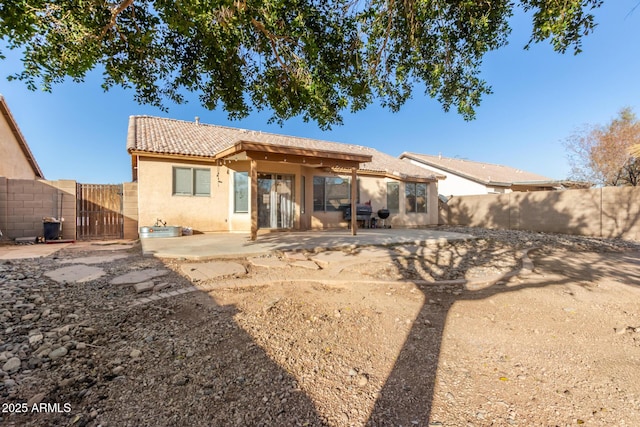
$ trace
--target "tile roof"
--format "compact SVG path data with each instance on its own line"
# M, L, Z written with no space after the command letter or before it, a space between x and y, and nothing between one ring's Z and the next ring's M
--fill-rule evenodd
M555 181L550 178L540 175L507 166L494 164L484 163L454 158L448 158L437 156L407 152L400 155L401 158L414 160L450 173L456 174L483 184L497 184L510 185L516 183L522 184L527 183L551 183Z
M359 170L395 176L401 179L419 178L436 180L436 175L424 169L369 147L262 132L179 120L147 116L130 116L126 150L130 152L143 152L157 154L194 156L213 159L219 153L242 141L250 141L287 147L334 152L338 153L367 155L372 157L372 161L361 164Z
M0 93L0 112L4 117L25 156L31 167L36 177L44 179L44 175L37 162L15 120L4 98Z

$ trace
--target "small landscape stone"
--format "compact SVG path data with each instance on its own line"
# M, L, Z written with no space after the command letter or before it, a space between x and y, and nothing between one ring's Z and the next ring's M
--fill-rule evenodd
M35 345L41 342L43 339L44 338L42 334L37 334L39 335L34 335L30 337L29 338L29 344L34 345Z
M177 378L176 378L173 383L173 385L178 386L183 386L187 384L189 380L187 377L182 376Z
M38 315L35 313L30 313L25 315L20 319L23 321L27 321L32 320Z
M151 291L153 290L155 286L153 282L149 281L145 281L147 282L136 283L134 286L136 293L141 293Z
M16 371L20 369L21 365L21 360L17 357L12 357L3 365L2 370L6 372L11 373Z
M364 375L360 375L358 378L358 383L357 381L358 386L363 387L367 385L369 381L367 377Z
M156 284L153 288L153 292L158 292L170 287L170 284L167 282L163 282Z
M30 398L27 403L27 405L29 408L33 406L33 405L37 405L40 404L46 395L46 393L38 393Z
M68 349L64 346L61 347L50 352L48 356L50 359L54 360L64 356L68 354Z
M133 358L137 358L141 357L142 353L142 351L137 349L135 349L130 352L130 357Z

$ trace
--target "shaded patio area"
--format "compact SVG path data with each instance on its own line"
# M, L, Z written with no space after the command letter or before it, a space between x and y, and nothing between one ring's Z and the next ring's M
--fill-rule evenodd
M471 235L432 229L360 229L355 237L347 230L312 231L302 232L276 232L258 235L257 240L251 242L249 233L212 233L172 238L151 238L141 239L143 254L164 258L181 258L195 260L217 258L230 258L266 255L276 252L299 251L335 250L347 247L413 245L422 245L442 241L473 239Z

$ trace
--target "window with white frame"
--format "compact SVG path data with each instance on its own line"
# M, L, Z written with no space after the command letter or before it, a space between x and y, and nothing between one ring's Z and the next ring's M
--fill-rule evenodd
M387 202L386 207L390 213L399 213L400 197L399 182L387 182Z
M210 177L211 173L209 168L199 168L177 167L173 167L173 195L194 196L210 196Z
M234 172L234 213L247 213L249 210L249 199L248 172Z

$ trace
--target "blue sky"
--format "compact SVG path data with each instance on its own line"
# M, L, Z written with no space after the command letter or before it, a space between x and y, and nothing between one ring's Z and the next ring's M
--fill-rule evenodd
M556 179L566 179L569 169L563 141L584 124L604 124L613 118L622 107L629 106L640 116L640 54L640 8L633 10L639 0L607 0L596 13L598 25L595 32L583 40L583 53L576 56L569 52L563 55L555 53L548 43L534 45L527 52L523 48L530 36L531 21L521 13L512 18L512 31L508 46L486 55L481 75L492 86L494 93L485 97L474 121L466 122L454 111L445 114L438 102L417 91L397 114L374 105L356 114L345 114L344 125L322 132L315 124L296 119L288 121L283 127L267 124L269 112L255 113L242 121L229 121L224 110L208 111L200 106L196 95L187 105L169 105L169 113L135 103L132 92L118 89L103 93L100 73L93 73L82 83L68 82L54 87L53 93L28 91L22 82L5 80L4 76L20 70L19 53L6 52L8 59L0 63L0 89L47 179L73 179L83 183L119 183L131 180L130 160L126 150L128 116L143 114L187 120L199 116L202 122L369 146L395 156L407 151L509 165Z

